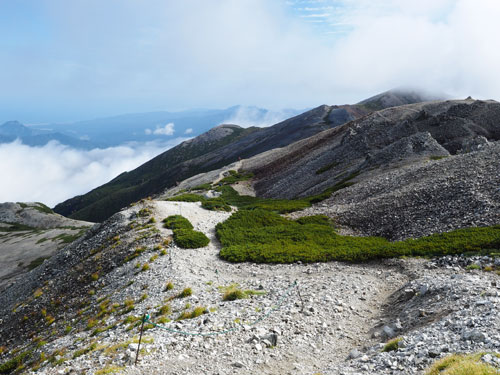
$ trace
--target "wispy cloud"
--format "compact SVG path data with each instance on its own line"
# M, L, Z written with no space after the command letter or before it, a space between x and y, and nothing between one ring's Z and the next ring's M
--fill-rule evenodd
M11 201L40 201L52 207L56 204L76 195L85 193L109 181L121 173L135 168L157 155L188 138L178 138L168 143L160 143L154 142L101 149L95 149L88 151L74 149L53 141L42 147L29 147L17 141L9 144L0 144L0 160L9 161L0 163L0 175L9 177L3 178L0 187L0 202Z
M326 18L330 16L330 13L320 13L316 14L308 14L302 15L299 17L306 18Z

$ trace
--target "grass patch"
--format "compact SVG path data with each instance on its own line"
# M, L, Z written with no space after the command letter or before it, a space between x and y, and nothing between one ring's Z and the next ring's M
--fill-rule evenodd
M425 375L496 375L500 372L498 369L481 361L481 357L486 353L478 353L476 354L462 355L456 354L452 354L437 361L426 371Z
M111 365L109 365L97 371L96 370L95 375L97 375L114 374L121 371L125 369L125 367L121 366Z
M233 301L239 299L244 299L248 298L247 294L242 290L237 288L232 288L234 289L228 290L226 291L223 296L223 300L226 301Z
M95 342L93 342L93 343L86 347L82 349L75 351L73 355L73 359L75 359L90 352L94 351L97 347L97 343Z
M212 187L213 186L209 183L204 183L206 184L201 184L196 186L192 188L192 190L196 190L201 191L210 190Z
M17 223L4 222L4 224L8 224L9 225L8 227L4 226L0 226L0 232L8 232L27 231L36 231L37 229L33 227Z
M49 257L40 257L30 262L30 264L25 267L29 270L31 270L37 267L42 264L45 260L51 258Z
M7 361L0 365L0 374L9 374L13 372L17 369L22 368L25 361L32 353L32 351L27 351L22 353Z
M444 158L446 158L449 156L445 155L436 155L434 156L430 156L429 159L432 160L440 160Z
M189 312L190 311L186 311L182 312L176 320L192 319L200 316L203 314L209 313L208 312L208 310L204 307L200 306L198 307L197 307L193 310Z
M40 202L35 202L37 203L33 206L30 206L34 209L40 212L48 214L54 214L53 210L44 204Z
M339 164L338 162L333 162L331 163L326 165L322 167L317 170L316 170L315 174L319 175L333 168Z
M186 288L175 297L180 298L185 298L192 295L192 289L190 288Z
M216 233L223 247L220 253L221 258L233 262L241 262L250 261L260 263L290 263L301 261L306 263L315 262L340 261L360 262L375 259L402 256L437 256L479 252L484 249L500 249L500 225L488 227L462 229L415 239L396 242L392 242L380 237L355 237L338 235L328 220L324 217L301 218L295 221L286 219L273 212L262 210L241 210L232 215L228 220L216 226Z
M146 251L146 247L139 247L135 249L133 253L129 255L124 259L124 263L128 262L138 257L145 251Z
M384 352L394 351L398 350L399 346L399 342L403 341L402 340L402 338L398 337L388 341L385 345L382 350Z
M73 234L69 234L63 233L56 236L52 238L52 241L59 241L65 244L67 244L73 242L77 239L81 237L86 231L86 229L85 229L83 230L82 230L77 233Z
M160 308L156 314L158 316L166 315L171 313L172 310L170 305L168 304L161 306Z

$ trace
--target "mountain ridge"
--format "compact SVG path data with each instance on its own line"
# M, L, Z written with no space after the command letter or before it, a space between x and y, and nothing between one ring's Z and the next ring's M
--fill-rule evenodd
M271 149L283 147L300 140L314 135L324 130L339 126L347 121L367 115L370 111L359 105L352 105L332 106L322 105L269 127L263 128L252 128L242 131L241 137L227 138L226 143L222 142L206 148L199 149L190 154L190 159L186 156L185 147L182 143L160 155L151 161L133 171L122 174L110 182L95 189L87 194L70 199L57 205L54 210L59 213L77 219L93 221L102 221L123 207L137 200L147 196L157 194L183 180L196 174L219 168L242 158L248 158ZM151 177L152 164L158 166L157 176ZM174 155L178 152L184 156L179 158ZM167 161L172 164L166 166ZM148 178L153 179L148 183Z

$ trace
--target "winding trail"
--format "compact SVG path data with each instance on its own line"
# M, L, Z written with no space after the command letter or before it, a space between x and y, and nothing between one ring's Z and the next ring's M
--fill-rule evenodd
M225 327L236 319L242 322L250 322L263 311L271 308L281 294L293 281L297 280L303 304L297 293L293 293L281 309L253 329L245 328L229 335L212 338L200 338L184 337L159 330L148 331L155 336L155 354L144 359L138 367L127 368L126 374L196 374L203 373L236 374L311 374L346 360L349 351L374 342L371 336L374 327L380 325L380 314L382 306L389 296L409 280L398 268L379 263L364 265L330 263L302 265L232 264L218 258L220 246L215 236L215 225L229 217L230 213L203 210L198 203L153 201L152 205L156 217L161 218L174 214L180 214L190 220L196 230L204 232L212 240L206 248L190 250L171 247L171 264L167 266L170 280L177 284L188 285L195 290L194 303L209 306L217 306L217 311L208 315L209 325L215 330ZM238 283L243 289L265 290L267 294L233 302L221 302L221 287ZM262 345L251 341L253 336L267 332L278 332L278 345L273 349L267 349ZM199 331L201 326L193 321L181 328L186 330ZM169 229L159 228L164 236L170 235Z

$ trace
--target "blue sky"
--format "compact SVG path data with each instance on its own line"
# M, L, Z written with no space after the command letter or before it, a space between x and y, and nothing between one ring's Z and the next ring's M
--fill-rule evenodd
M500 53L496 47L500 33L500 3L495 0L148 0L17 0L0 2L0 121L15 119L26 122L70 121L123 113L194 108L223 108L238 104L259 106L273 109L313 107L322 104L352 103L382 91L399 86L416 86L453 95L500 99Z

